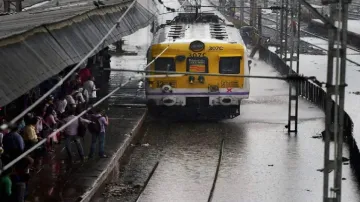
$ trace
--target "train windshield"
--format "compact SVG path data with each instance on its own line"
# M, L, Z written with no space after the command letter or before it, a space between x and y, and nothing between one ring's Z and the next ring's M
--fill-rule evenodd
M240 65L241 57L222 57L220 58L219 67L219 73L224 74L239 74L240 72Z
M170 58L169 56L168 58L162 57L164 58L159 58L155 60L155 71L176 71L175 62L174 58Z

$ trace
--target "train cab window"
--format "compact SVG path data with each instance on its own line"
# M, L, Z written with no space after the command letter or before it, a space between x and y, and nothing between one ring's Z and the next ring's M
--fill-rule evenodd
M224 74L239 74L240 72L240 62L242 58L243 57L222 57L220 58L219 67L219 73Z
M187 60L187 70L188 72L201 73L207 73L208 71L208 59L205 57L188 57Z
M167 58L163 57L161 58L161 57L155 60L155 71L176 71L175 61L174 58L170 57Z

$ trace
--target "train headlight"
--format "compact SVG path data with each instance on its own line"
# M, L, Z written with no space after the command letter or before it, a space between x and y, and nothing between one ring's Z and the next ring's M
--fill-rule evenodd
M199 75L201 76L198 77L198 81L201 83L204 83L205 81L205 80L204 76Z
M172 91L172 87L169 85L163 85L162 87L162 91L166 93L171 93Z
M189 76L189 83L193 84L195 80L195 77L193 76Z

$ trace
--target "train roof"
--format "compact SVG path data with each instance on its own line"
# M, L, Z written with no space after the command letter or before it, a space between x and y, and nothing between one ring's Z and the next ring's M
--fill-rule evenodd
M235 28L233 24L220 17L214 13L202 13L198 14L192 13L179 13L174 19L168 20L167 24L160 25L157 29L157 31L154 36L153 44L172 43L189 43L195 40L200 40L205 43L223 43L240 44L244 44L241 36L239 30Z

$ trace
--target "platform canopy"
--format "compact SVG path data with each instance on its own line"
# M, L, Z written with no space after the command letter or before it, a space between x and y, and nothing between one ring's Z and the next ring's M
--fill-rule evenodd
M80 62L83 57L90 52L126 10L130 6L133 1L127 0L119 2L119 0L104 1L105 6L98 8L93 4L93 1L83 1L73 5L69 4L55 7L53 6L44 7L10 15L0 16L0 106L4 106L27 92L49 78L59 73L68 66ZM121 38L149 25L153 21L156 9L148 0L138 0L132 8L123 19L120 24L97 51L99 51L108 45L120 40Z

